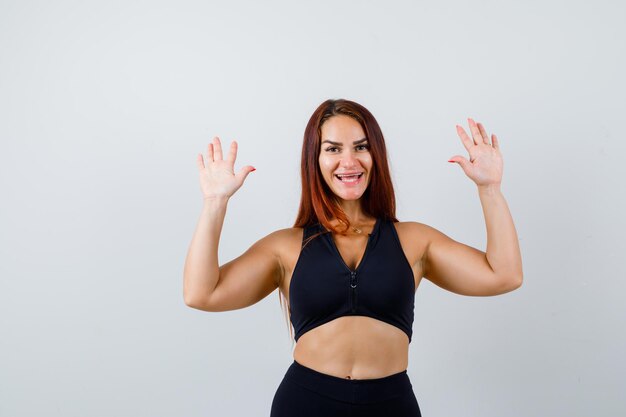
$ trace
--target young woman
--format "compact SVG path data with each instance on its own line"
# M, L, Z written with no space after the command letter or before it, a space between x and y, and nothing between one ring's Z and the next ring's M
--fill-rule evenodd
M483 125L468 118L472 138L458 125L457 132L470 157L455 156L449 161L458 163L469 178L476 183L485 218L488 238L485 252L455 241L432 227L415 221L399 222L395 215L395 198L383 135L376 120L366 108L349 100L327 100L315 110L305 130L301 166L302 192L299 211L294 226L271 233L255 243L239 257L221 266L218 261L218 243L229 198L240 188L253 167L247 166L234 173L237 145L234 140L224 159L219 137L208 145L206 162L200 153L197 159L204 206L188 252L184 270L184 299L187 306L213 312L245 308L258 302L277 288L286 301L295 333L294 361L288 369L273 398L270 417L345 416L421 416L408 374L408 349L412 334L415 292L423 276L443 289L462 295L487 296L502 294L518 288L522 283L522 260L514 223L500 188L503 164L497 137L493 134L490 141Z

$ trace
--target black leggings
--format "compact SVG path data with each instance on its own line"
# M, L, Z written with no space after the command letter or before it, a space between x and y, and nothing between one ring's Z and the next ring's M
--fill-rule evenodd
M421 417L421 413L406 370L395 374L380 378L359 380L342 378L318 372L299 363L294 360L288 369L275 394L271 407L270 417L365 417L374 416L397 417Z

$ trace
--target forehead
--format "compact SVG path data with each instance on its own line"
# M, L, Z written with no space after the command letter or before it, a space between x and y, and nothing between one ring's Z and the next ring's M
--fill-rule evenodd
M360 124L354 118L344 115L331 116L321 127L321 140L331 140L337 142L351 142L355 140L361 139L366 136Z

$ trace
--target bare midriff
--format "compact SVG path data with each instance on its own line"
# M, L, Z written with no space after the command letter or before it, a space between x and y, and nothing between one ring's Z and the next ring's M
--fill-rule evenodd
M305 333L299 338L293 353L294 360L302 365L322 373L346 379L369 379L380 378L404 371L408 368L408 351L409 343L408 336L401 330L389 324L370 317L360 316L344 316L317 327Z

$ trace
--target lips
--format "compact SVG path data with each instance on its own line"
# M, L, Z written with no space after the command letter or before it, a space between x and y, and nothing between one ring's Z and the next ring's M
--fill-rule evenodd
M356 174L335 174L336 178L343 183L350 184L354 184L360 182L360 180L363 176L363 172Z
M335 174L335 178L336 177L341 180L342 178L351 179L355 179L353 178L359 179L362 177L363 173L364 172L359 172L361 173L357 173Z

